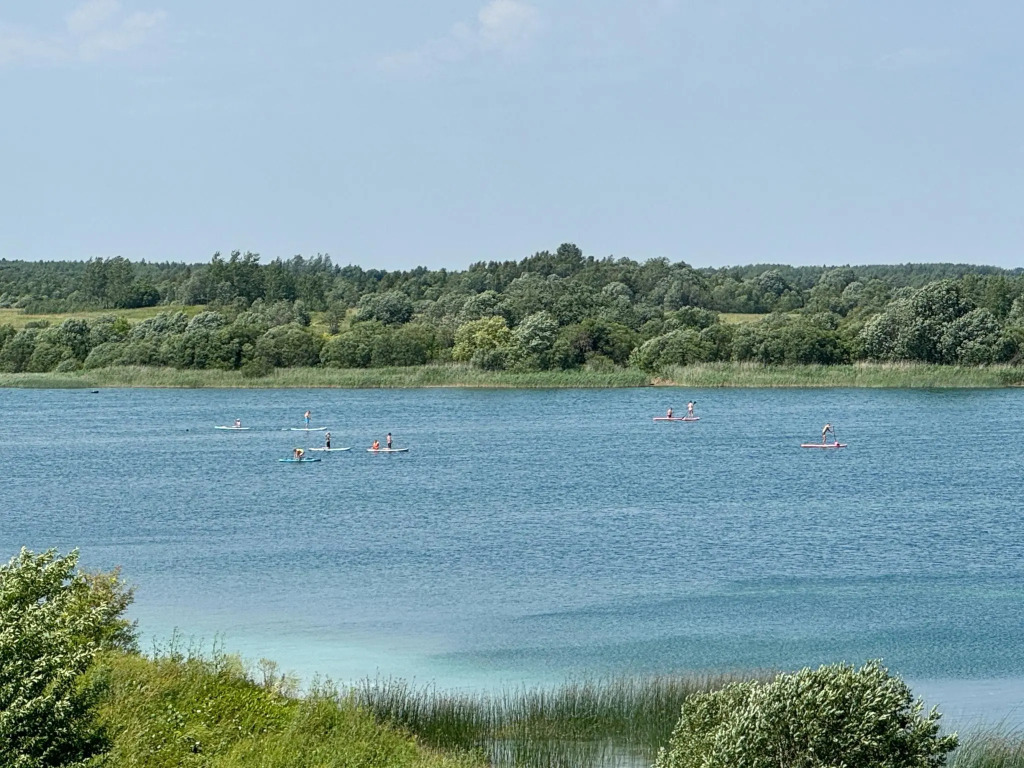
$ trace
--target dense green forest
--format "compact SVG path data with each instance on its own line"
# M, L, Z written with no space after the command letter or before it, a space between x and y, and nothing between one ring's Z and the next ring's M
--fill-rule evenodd
M912 264L888 266L796 267L773 265L698 270L682 262L589 257L573 244L563 244L554 252L542 251L519 261L479 262L462 271L420 269L392 271L335 266L327 255L261 263L256 253L215 254L208 264L130 262L120 257L82 262L29 262L0 260L0 313L66 314L70 317L0 325L0 372L70 371L124 365L227 369L258 377L278 367L379 368L456 361L483 369L516 371L635 368L652 374L671 366L724 361L784 365L906 361L957 365L1018 364L1024 357L1024 270L953 264ZM119 312L144 307L160 308L153 316L134 322ZM73 317L89 311L91 319Z

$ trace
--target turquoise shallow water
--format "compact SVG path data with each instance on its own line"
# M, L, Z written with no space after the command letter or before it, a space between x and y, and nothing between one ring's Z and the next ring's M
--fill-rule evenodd
M380 674L475 688L604 673L783 667L879 657L956 717L1024 722L1024 530L1019 436L1024 430L1024 391L985 391L636 389L551 391L413 390L101 390L0 390L0 554L6 559L20 548L79 547L88 567L121 566L138 591L133 611L146 638L166 639L173 631L255 657L270 656L306 678L318 672L344 681ZM335 444L355 447L306 466L278 463L295 445L319 445L320 435L289 432L307 408L332 431ZM816 440L826 419L836 424L844 451L801 450L798 443ZM697 399L698 424L652 423L670 405L681 411L689 398ZM389 430L409 453L384 457L363 450ZM237 417L255 429L240 434L214 430Z

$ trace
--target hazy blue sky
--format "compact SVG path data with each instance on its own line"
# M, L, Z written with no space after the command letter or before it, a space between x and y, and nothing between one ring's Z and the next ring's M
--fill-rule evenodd
M370 2L234 0L0 0L0 257L30 259L110 257L206 262L214 251L253 250L267 258L328 253L338 262L390 268L418 266L460 268L480 259L517 259L569 240L594 256L667 257L701 266L773 261L798 264L957 261L1014 266L1024 265L1024 6L1019 0L451 0Z

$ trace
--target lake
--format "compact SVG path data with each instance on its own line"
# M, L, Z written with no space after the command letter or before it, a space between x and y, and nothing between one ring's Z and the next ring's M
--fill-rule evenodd
M504 684L543 684L583 675L778 668L880 658L947 714L946 721L1024 722L1024 554L1020 436L1024 430L1024 390L689 390L649 388L625 390L99 390L0 390L0 556L7 560L23 545L35 550L80 548L84 567L120 567L138 592L130 614L139 621L145 648L177 631L189 642L275 659L307 680L317 673L345 682L380 674L453 687L491 688ZM321 463L280 464L293 448L321 445L322 435L291 431L307 408L349 452L325 454ZM816 441L827 420L850 447L836 451L804 450L798 444ZM670 406L681 412L695 398L697 423L653 423ZM405 454L371 455L364 449L390 431ZM254 429L235 433L213 429L236 418Z

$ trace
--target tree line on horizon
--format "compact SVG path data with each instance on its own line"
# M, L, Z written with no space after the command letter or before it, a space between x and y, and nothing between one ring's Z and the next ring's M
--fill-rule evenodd
M0 370L47 372L125 365L233 369L260 376L277 367L316 366L354 368L421 365L437 362L460 362L491 370L612 369L629 366L653 373L670 366L719 361L747 361L765 364L837 364L866 360L972 365L1020 362L1024 354L1024 270L950 264L797 267L774 265L696 269L683 262L586 257L577 246L565 243L554 252L542 251L520 261L480 262L460 271L418 269L390 271L334 265L326 255L262 263L256 253L215 254L208 264L134 263L120 257L76 262L0 261L0 307L36 314L110 310L94 320L32 321L20 330L0 324ZM133 323L118 311L145 307L165 307L158 315ZM728 313L762 316L736 323L721 316Z

